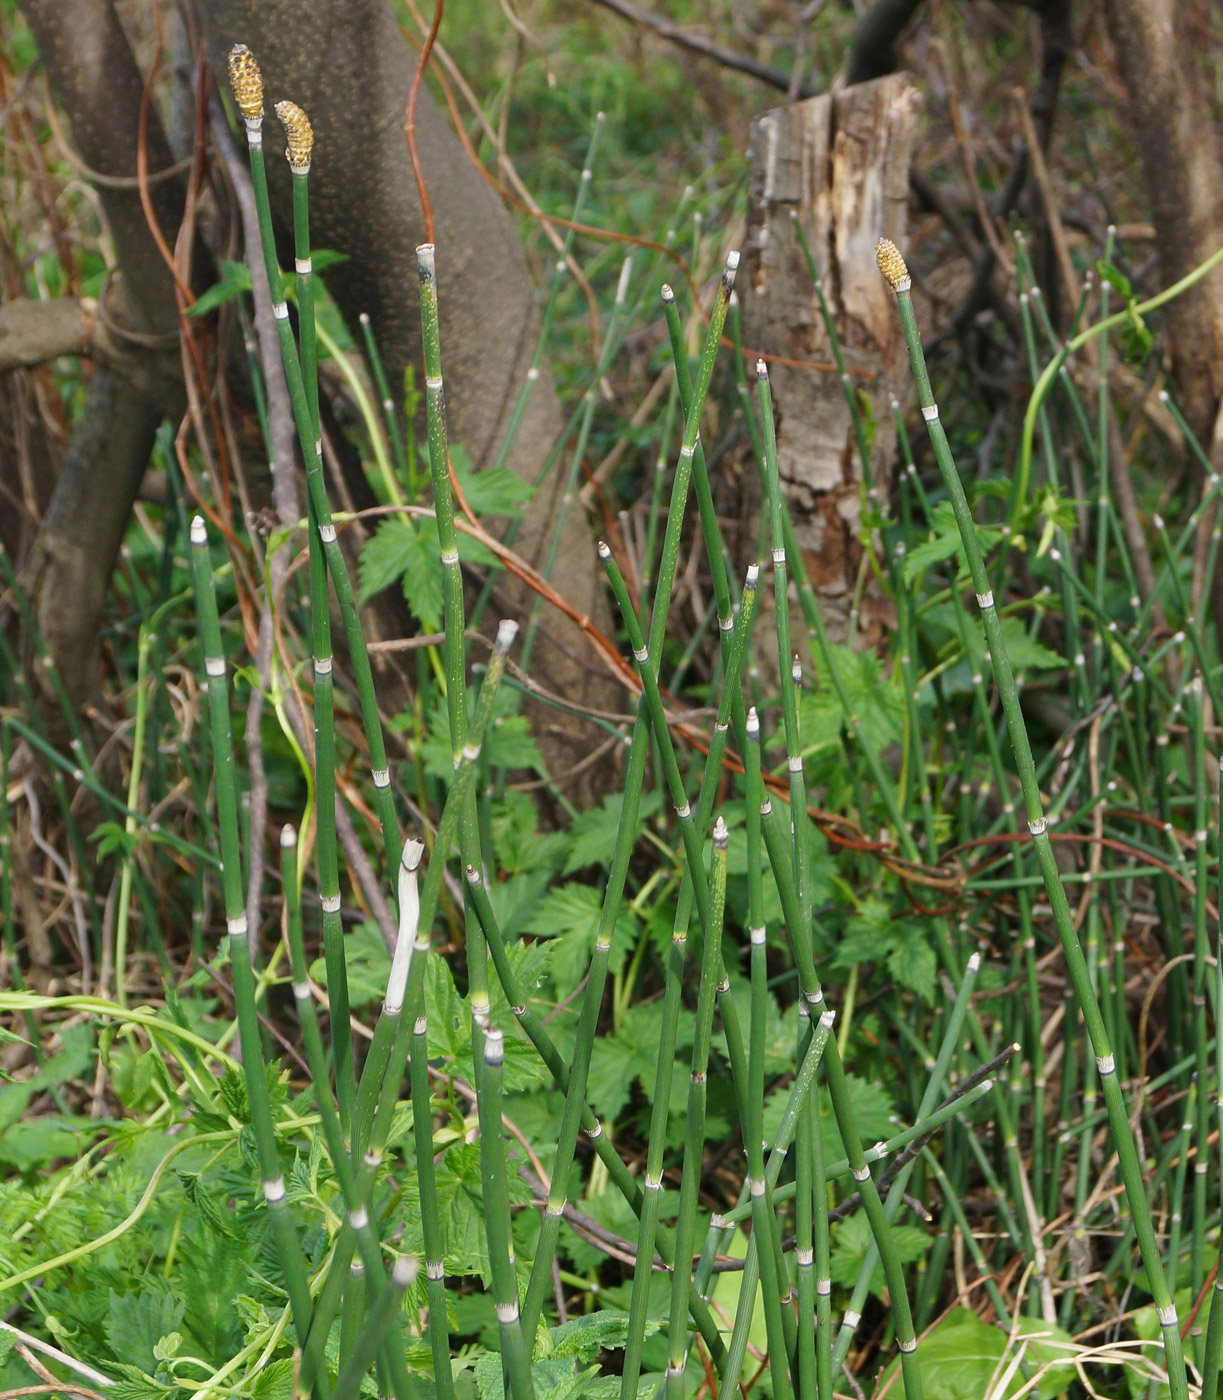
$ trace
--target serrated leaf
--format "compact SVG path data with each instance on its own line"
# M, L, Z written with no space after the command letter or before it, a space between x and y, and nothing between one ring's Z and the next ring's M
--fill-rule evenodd
M384 997L390 968L390 958L378 926L371 921L364 921L344 934L343 942L350 1000L352 1006L357 1007L378 1003ZM320 957L310 965L309 975L322 986L327 987L327 971L325 958Z
M587 885L568 883L552 889L524 925L525 932L555 939L550 967L556 986L567 991L577 984L588 968L601 918L603 898L602 892ZM613 974L621 971L629 953L635 945L641 922L631 908L621 905L613 931L608 966Z
M109 1294L110 1302L103 1325L107 1341L115 1355L143 1373L152 1374L157 1368L156 1346L162 1338L179 1329L186 1306L184 1300L175 1297L168 1282L157 1275L149 1275L140 1281L139 1291L120 1293L111 1287Z
M218 1085L219 1096L227 1113L241 1123L249 1122L250 1113L244 1077L231 1067L227 1067Z
M942 500L935 507L930 520L932 535L927 541L910 548L906 555L902 571L905 582L911 584L926 570L946 560L959 556L962 546L959 530L951 503ZM999 528L975 525L978 543L983 554L987 553L1002 535Z
M289 1359L282 1359L268 1364L261 1369L252 1386L251 1393L255 1400L292 1400L294 1373L294 1362Z
M465 498L477 516L521 516L523 507L533 498L536 488L521 479L506 467L487 468L478 472L473 472L466 452L461 445L453 445L450 449L451 462Z
M830 1273L834 1282L846 1287L852 1287L856 1282L873 1236L864 1212L860 1211L835 1226L833 1248L830 1260ZM917 1227L893 1225L891 1232L896 1251L902 1264L915 1262L924 1255L930 1243L929 1237ZM871 1283L871 1292L881 1299L884 1295L885 1284L882 1263L877 1260Z
M1017 672L1028 669L1058 669L1066 666L1068 661L1030 635L1024 622L1019 617L1009 616L1002 619L1003 640L1012 671ZM977 619L969 629L970 653L975 669L984 666L985 642L982 623Z
M242 1326L232 1300L242 1290L244 1275L237 1243L228 1236L204 1233L192 1241L191 1248L180 1253L179 1280L186 1303L180 1322L195 1340L200 1355L220 1366L238 1350L242 1340Z
M550 1330L554 1356L572 1356L583 1362L593 1361L601 1350L616 1350L626 1346L629 1314L622 1310L615 1309L599 1311L582 1316ZM647 1318L645 1335L650 1336L662 1329L662 1320Z
M197 1174L180 1171L178 1177L186 1198L195 1206L201 1220L206 1227L221 1235L229 1235L233 1233L231 1222Z
M90 835L90 841L97 843L97 857L99 861L114 856L126 860L134 853L139 840L139 833L135 831L129 832L119 823L111 821L105 821L98 824Z
M904 989L914 991L927 1005L933 1002L937 982L937 960L926 933L915 921L903 921L905 926L900 941L887 958L888 971Z
M611 861L623 814L623 794L616 793L605 797L601 805L582 812L571 823L569 833L573 844L564 866L564 874L568 875L582 868L597 864L608 865ZM661 807L661 796L656 790L642 795L639 806L637 830L639 836L645 822Z

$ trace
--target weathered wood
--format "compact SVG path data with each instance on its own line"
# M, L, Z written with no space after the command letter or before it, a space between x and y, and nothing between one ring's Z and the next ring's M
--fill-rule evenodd
M907 363L893 298L875 267L874 242L885 235L904 248L910 159L920 95L905 74L895 74L768 112L754 123L750 154L748 224L744 272L740 278L746 346L779 360L769 365L778 427L779 470L800 545L833 637L844 634L860 561L861 466L842 385L836 374L807 366L832 359L818 301L794 225L798 218L817 262L852 382L867 399L876 430L870 458L871 482L886 491L896 446L889 403L907 392ZM889 608L878 590L867 587L859 620L867 641L876 637Z

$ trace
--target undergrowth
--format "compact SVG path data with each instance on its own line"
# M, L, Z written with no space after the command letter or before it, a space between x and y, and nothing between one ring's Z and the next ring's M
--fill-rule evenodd
M706 285L663 299L675 374L670 406L636 432L670 467L641 509L646 560L600 545L621 630L612 652L634 713L593 719L617 788L591 809L545 822L536 796L549 775L523 709L532 626L491 625L477 582L511 562L500 542L532 489L503 471L471 474L461 445L447 443L437 301L445 298L445 247L419 249L425 359L405 391L425 398L428 432L420 442L380 414L381 389L356 401L384 509L351 578L318 457L317 360L348 358L378 387L377 345L351 346L316 306L307 230L308 126L286 109L298 218L297 276L276 268L262 174L262 93L252 55L234 60L273 288L297 304L277 325L309 488L302 520L255 547L228 518L195 516L168 441L162 444L168 503L131 533L114 644L131 687L121 796L67 706L68 752L51 742L17 657L2 654L16 702L0 730L0 874L14 1080L0 1089L0 1383L29 1385L29 1355L56 1377L117 1397L450 1396L801 1396L1215 1395L1223 1329L1216 1279L1220 1229L1217 851L1218 641L1203 612L1217 553L1214 475L1201 504L1169 499L1145 530L1155 586L1146 590L1109 481L1110 358L1146 355L1157 298L1139 299L1109 236L1067 342L1051 325L1021 237L1014 244L1033 395L1007 479L961 477L953 458L970 437L940 423L899 253L881 250L912 355L920 414L895 406L902 469L886 501L863 486L861 547L896 621L878 652L831 640L794 539L776 462L767 371L720 348L737 340L733 252ZM738 382L764 503L763 559L727 557L700 436L716 364ZM357 604L400 587L420 627L413 704L383 723ZM575 435L619 431L594 421L595 389L632 330L654 318L661 259L641 253L625 266L597 365L574 371ZM246 576L287 560L268 681L249 655ZM251 752L231 732L264 686L259 755L280 858L250 846ZM61 911L35 930L20 843L54 831ZM671 608L689 550L709 582L709 626L681 637ZM72 984L24 985L31 937L56 938ZM207 306L251 296L249 269L232 266ZM760 589L775 589L768 643L753 635ZM677 200L658 241L687 237L689 205ZM1088 393L1067 369L1071 352L1096 375Z

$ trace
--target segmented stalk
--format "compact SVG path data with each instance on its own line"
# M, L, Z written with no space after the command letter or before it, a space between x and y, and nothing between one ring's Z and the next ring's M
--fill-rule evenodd
M501 1121L504 1036L498 1028L488 1028L484 1041L485 1072L476 1094L480 1129L480 1153L485 1225L488 1237L490 1269L500 1334L503 1375L508 1393L516 1400L535 1400L531 1369L531 1353L522 1325L512 1237L511 1219Z
M644 694L638 703L626 771L622 813L583 1000L549 1196L523 1311L524 1331L532 1337L551 1283L551 1270L586 1091L591 1052L605 984L608 955L636 835L637 817L648 746L647 704ZM732 252L728 257L710 323L674 477L650 633L650 654L655 658L660 656L676 569L692 462L702 414L740 254Z
M351 581L332 520L322 473L322 450L286 305L280 295L281 279L277 261L262 144L262 79L253 54L243 45L236 45L230 55L231 86L244 119L262 248L272 295L280 350L306 470L307 485L317 518L316 526L344 622L369 752L376 803L389 870L395 870L399 864L400 843L385 747L370 664Z
M683 1400L685 1393L685 1354L688 1295L691 1284L691 1262L696 1238L696 1217L704 1154L706 1093L710 1044L719 966L725 898L728 831L721 816L714 825L712 866L709 881L709 918L705 921L686 1119L685 1152L676 1235L676 1264L672 1278L667 1377L668 1400ZM774 1372L774 1387L779 1385L779 1375ZM702 872L696 872L693 880L700 880Z
M375 1303L388 1288L377 1234L361 1197L343 1133L342 1123L330 1090L326 1057L309 979L303 939L296 863L297 833L289 824L281 832L281 868L293 991L306 1059L312 1077L324 1138L344 1203L344 1223L340 1238L356 1242L362 1258L351 1266L345 1260L344 1308L341 1321L341 1368L356 1349L365 1312L366 1298ZM306 1394L315 1376L325 1377L324 1350L335 1308L323 1292L318 1301L313 1326L303 1354L298 1387ZM387 1351L392 1385L398 1400L407 1400L409 1382L397 1325L392 1327ZM401 903L410 907L414 901L414 872L412 894L405 896L401 888ZM420 843L408 843L406 850L415 849L419 860Z
M986 574L970 510L930 386L911 297L911 279L898 249L886 239L878 246L879 269L894 290L922 410L943 481L952 504L981 614L992 668L1005 715L1025 804L1028 824L1070 974L1097 1061L1126 1194L1150 1289L1160 1318L1172 1400L1187 1400L1188 1389L1176 1307L1169 1293L1142 1179L1142 1172L1099 1003L1093 991L1051 845L1026 727L1014 682L990 582Z
M435 518L441 554L445 640L446 696L453 760L457 770L467 733L465 617L462 578L450 482L439 325L435 255L432 243L417 247L425 369L426 411ZM468 910L466 948L474 1073L478 1084L482 1063L483 1032L489 1013L487 950ZM463 863L482 864L474 788L469 793L460 813L460 845Z
M290 1309L299 1345L304 1345L310 1329L312 1312L305 1262L292 1217L285 1202L285 1186L277 1147L256 1008L241 868L237 794L226 665L217 612L206 529L202 517L195 516L190 530L192 568L209 709L222 880L237 1023L242 1049L243 1070L265 1201L290 1300ZM318 1394L326 1395L325 1382L317 1387Z

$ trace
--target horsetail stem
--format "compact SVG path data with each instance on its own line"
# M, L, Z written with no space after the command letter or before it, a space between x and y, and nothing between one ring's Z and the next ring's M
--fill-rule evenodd
M676 1237L676 1264L672 1278L667 1377L667 1393L671 1400L681 1400L684 1395L684 1355L693 1247L695 1243L697 1198L702 1172L709 1051L719 967L725 900L728 830L721 816L714 825L712 865L709 881L709 917L705 922L686 1120L685 1154ZM703 872L694 872L694 880L702 878Z
M451 490L440 341L435 250L431 243L417 247L425 367L426 412L435 519L441 555L445 638L446 696L453 760L457 769L467 733L465 618L462 577ZM481 1043L489 1012L487 950L468 910L466 946L474 1073L478 1084L482 1064ZM482 864L474 788L460 811L460 847L464 863Z
M525 1332L532 1337L551 1281L551 1269L586 1090L592 1046L603 995L612 931L617 920L635 837L648 742L648 707L644 693L638 703L626 769L623 806L582 1005L570 1079L554 1165L552 1183L523 1312ZM683 518L700 421L740 256L734 251L728 255L699 368L674 478L650 633L650 655L660 657L678 559ZM656 675L656 659L645 666Z
M278 339L297 431L306 467L306 480L316 515L315 529L324 549L328 569L340 608L358 692L388 870L398 868L400 841L384 741L370 663L349 572L339 546L327 499L322 470L322 448L289 319L288 307L280 294L281 282L275 247L262 138L262 80L255 58L245 46L237 45L230 54L230 76L235 98L244 117L262 248L272 296ZM304 185L306 176L293 177Z
M882 238L876 251L880 270L896 294L902 329L922 410L945 489L951 501L982 619L992 668L1006 720L1024 800L1028 824L1072 982L1084 1018L1104 1089L1106 1106L1133 1224L1164 1338L1165 1356L1173 1400L1187 1400L1188 1388L1176 1306L1168 1290L1129 1118L1117 1077L1115 1061L1050 842L1032 754L991 587L984 566L972 516L930 386L911 296L911 280L900 252L892 242Z
M350 1294L355 1278L349 1267L341 1329L341 1364L356 1347L366 1292L375 1303L387 1288L379 1243L367 1211L363 1208L359 1189L343 1135L341 1119L330 1091L327 1067L305 956L296 868L297 831L290 824L281 832L281 866L293 990L306 1058L311 1074L325 1140L346 1209L341 1237L354 1239L361 1253L358 1291ZM332 1316L332 1305L321 1297L303 1357L299 1383L307 1394L313 1377L324 1378L323 1351ZM406 1400L409 1386L401 1348L393 1344L388 1347L392 1382L398 1400ZM395 1325L390 1333L393 1340L399 1330Z
M418 1271L416 1261L407 1256L400 1256L393 1265L389 1285L369 1309L366 1324L354 1344L352 1355L341 1369L335 1392L335 1400L357 1400L361 1386L376 1358L383 1349L394 1328L403 1296ZM410 1400L410 1390L401 1394L396 1390L396 1400Z
M241 869L237 809L237 789L226 665L217 612L206 528L202 517L196 515L190 529L192 569L209 707L222 878L233 988L247 1097L266 1205L289 1294L291 1315L300 1346L305 1344L310 1328L312 1312L304 1255L287 1205L263 1056L255 997ZM318 1392L326 1395L325 1383Z
M485 1071L477 1091L480 1138L481 1174L492 1283L501 1341L503 1375L513 1400L534 1400L530 1350L522 1324L512 1239L510 1208L501 1122L504 1037L499 1028L488 1029L483 1044Z

